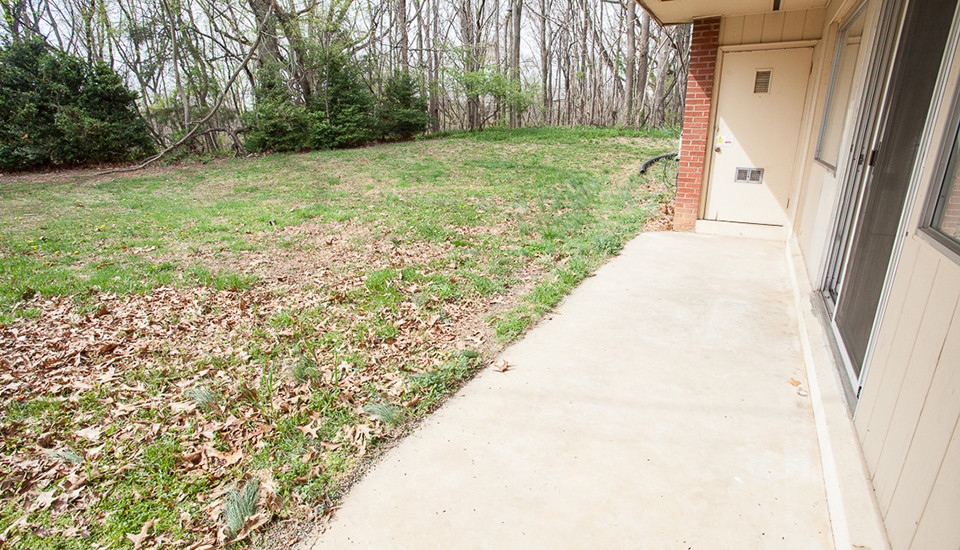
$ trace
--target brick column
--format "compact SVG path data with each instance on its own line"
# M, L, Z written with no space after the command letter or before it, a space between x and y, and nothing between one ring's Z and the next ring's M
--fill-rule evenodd
M693 231L698 216L703 177L705 157L713 142L707 134L710 114L717 55L719 44L720 18L711 18L695 21L693 26L682 135L681 139L674 225L675 230Z

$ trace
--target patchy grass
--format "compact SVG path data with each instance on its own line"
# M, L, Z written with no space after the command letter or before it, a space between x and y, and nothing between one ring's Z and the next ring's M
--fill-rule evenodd
M460 134L402 144L161 168L133 176L0 181L0 543L15 548L157 547L176 548L246 539L269 519L327 512L366 459L438 404L509 341L518 337L643 227L668 224L672 171L669 162L638 177L639 163L676 145L668 133L554 128Z

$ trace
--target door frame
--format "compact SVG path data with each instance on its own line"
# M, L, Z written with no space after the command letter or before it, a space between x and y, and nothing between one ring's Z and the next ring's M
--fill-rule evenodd
M858 93L855 99L858 114L847 131L852 132L843 143L850 143L833 169L838 183L834 210L830 224L829 239L823 253L820 271L819 294L827 314L827 322L840 354L843 371L858 398L875 338L872 332L860 374L856 373L835 320L836 308L842 288L842 280L850 258L849 249L862 206L864 184L871 175L870 155L878 146L888 114L885 104L892 84L890 72L897 53L897 48L909 0L880 1L878 10L869 21L873 30L869 42L869 53L863 52L865 64L857 81ZM869 0L856 5L838 21L835 33L839 33L862 9L870 10ZM837 60L837 50L832 55L831 75ZM831 295L831 285L836 285L837 299Z
M831 240L822 257L820 297L829 316L827 320L843 360L845 370L857 397L870 370L876 348L881 321L885 313L904 242L913 229L910 225L926 161L942 162L939 158L930 159L932 140L937 122L943 115L943 109L952 107L943 105L943 94L948 85L947 78L960 46L960 3L952 19L943 55L920 137L894 241L884 275L884 279L859 376L855 375L835 321L835 302L828 298L826 289L835 233L843 205L838 202L835 208L831 231ZM885 103L894 85L890 72L896 59L900 39L910 3L924 0L895 0L881 3L885 6L893 3L898 8L885 15L892 17L896 15L896 21L878 20L877 24L895 23L889 38L893 43L884 45L888 49L883 67L882 91L874 93L877 111L872 118L873 129L864 142L866 151L876 149L882 141L889 113ZM859 176L859 181L853 183L861 187L852 221L855 225L861 209L862 184L871 174L868 166ZM844 173L843 185L838 186L838 195L855 175ZM874 40L871 68L879 61L875 59L876 48L884 43ZM844 163L846 173L851 166L852 153ZM860 107L864 109L866 98L860 97ZM843 270L850 258L848 253L844 259ZM857 141L850 141L851 154ZM859 128L865 121L856 121Z
M726 54L732 53L756 51L781 50L804 48L813 48L821 41L817 39L755 44L719 46L715 67L713 88L711 96L711 112L707 129L708 142L706 146L704 168L701 183L701 198L698 210L698 219L704 220L709 196L712 191L710 184L712 178L714 145L713 140L718 113L717 108L722 75L723 61ZM789 224L790 213L796 208L795 201L791 200L785 212ZM806 111L809 97L810 89L809 83L804 96L804 111ZM797 179L795 172L794 183L795 188ZM720 222L724 223L740 223L738 222Z
M840 286L846 266L852 233L857 221L862 197L863 183L869 177L870 167L868 155L873 148L878 130L882 125L882 110L888 84L892 55L895 45L883 39L890 37L884 31L896 30L887 26L893 24L892 14L899 13L903 0L881 2L881 12L875 26L876 31L870 42L870 53L864 58L865 64L858 79L859 97L855 98L857 114L852 122L852 133L849 147L833 169L838 185L837 205L831 223L830 233L831 237L825 252L826 256L821 275L820 289L832 321L836 302L830 291L835 285L838 298ZM837 29L838 36L861 11L869 9L869 0L864 0L847 15ZM831 70L831 81L839 60L839 48L835 46ZM825 126L821 120L820 136L824 134ZM826 98L830 97L832 84Z
M912 171L896 236L885 276L879 302L861 372L861 385L867 374L875 351L881 322L892 290L894 275L898 267L905 239L914 231L923 236L923 231L916 231L912 219L917 201L924 198L918 196L923 185L924 167L929 160L939 164L933 174L938 174L946 160L940 153L939 146L933 143L938 124L943 124L941 119L957 116L952 103L944 100L947 89L952 85L949 80L952 67L958 62L960 43L960 3L958 3L953 16L938 74L918 146L917 154ZM924 0L906 0L907 2Z

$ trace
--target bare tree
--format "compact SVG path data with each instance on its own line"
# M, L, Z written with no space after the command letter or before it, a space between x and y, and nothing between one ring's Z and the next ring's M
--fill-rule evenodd
M285 81L292 102L326 101L323 52L341 52L360 65L374 95L395 70L412 75L426 98L433 131L462 128L476 130L492 123L517 127L528 124L661 125L679 123L684 91L689 26L662 29L631 0L398 0L383 2L376 0L188 0L0 0L0 39L11 41L37 38L86 60L105 62L119 72L139 94L138 107L163 147L192 132L190 146L204 151L234 145L246 113L256 108L254 93L266 74L259 71L270 65L272 77Z

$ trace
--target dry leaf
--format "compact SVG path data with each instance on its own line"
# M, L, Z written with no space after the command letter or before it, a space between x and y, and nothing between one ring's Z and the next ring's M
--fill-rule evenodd
M309 435L314 438L317 438L317 432L322 428L322 424L314 420L309 424L305 426L300 426L296 429L300 431L305 435Z
M133 544L134 550L137 550L141 548L143 543L150 537L149 531L157 521L154 519L145 523L138 534L131 534L127 533L126 536Z
M231 542L233 543L241 541L247 538L260 527L267 523L273 514L262 512L247 518L243 528Z
M34 510L42 510L47 508L51 506L55 500L54 496L55 490L44 492L39 492L36 500L33 507Z
M220 452L214 449L210 448L207 452L208 455L221 460L224 462L224 467L229 467L241 461L244 456L243 450L239 448L231 452L225 453Z
M92 442L96 442L100 440L102 434L102 430L98 428L92 426L87 428L79 430L74 434L88 440Z
M790 384L796 387L797 385L798 387L801 383L801 382L793 378L792 377L789 381Z

